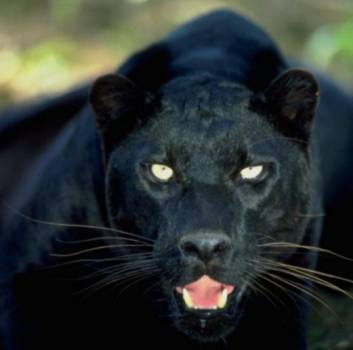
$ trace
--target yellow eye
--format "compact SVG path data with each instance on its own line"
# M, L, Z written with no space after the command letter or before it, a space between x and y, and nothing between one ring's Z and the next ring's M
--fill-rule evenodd
M263 171L264 167L262 165L259 165L255 166L251 166L243 168L240 173L242 179L246 180L250 179L255 179L260 176Z
M158 180L163 181L168 181L172 178L174 173L173 169L166 165L162 164L152 164L151 167L151 171L152 173Z

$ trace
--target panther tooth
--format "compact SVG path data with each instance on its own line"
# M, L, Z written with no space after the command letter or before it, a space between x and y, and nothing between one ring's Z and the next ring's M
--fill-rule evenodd
M223 289L223 290L219 298L217 306L219 307L217 308L221 308L221 309L225 307L227 302L228 297L228 293L226 289Z
M194 304L193 303L192 299L189 293L185 287L182 292L183 298L184 301L187 307L191 308L195 308Z

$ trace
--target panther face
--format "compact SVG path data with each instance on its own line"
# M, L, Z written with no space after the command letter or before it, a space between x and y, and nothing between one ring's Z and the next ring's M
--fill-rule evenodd
M173 325L182 332L200 341L217 341L232 331L246 309L246 300L253 291L254 281L261 272L264 256L278 260L285 259L288 255L266 253L266 244L270 242L300 242L303 238L307 222L305 217L298 214L307 212L310 206L310 165L307 145L316 104L318 87L311 74L297 70L293 70L284 73L272 82L265 92L255 94L243 86L206 74L196 77L177 78L161 87L158 96L151 96L140 91L128 80L112 75L99 78L92 89L91 101L102 138L106 163L107 202L111 226L129 231L150 241L153 265L158 271L158 287Z

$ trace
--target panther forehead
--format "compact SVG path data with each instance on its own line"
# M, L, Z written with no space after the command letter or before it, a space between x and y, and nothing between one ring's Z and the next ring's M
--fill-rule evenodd
M209 74L201 74L201 76L182 77L172 80L161 88L157 110L151 121L150 126L157 138L167 143L171 143L175 146L184 145L191 147L195 150L199 146L205 150L209 148L214 150L222 148L226 151L227 145L241 139L244 135L253 134L254 128L249 128L249 121L254 122L258 129L265 130L264 118L260 118L251 110L251 104L253 93L244 86ZM214 144L214 140L218 145Z
M245 86L214 75L204 73L199 76L185 76L174 79L160 88L161 102L162 110L176 111L185 111L190 115L192 111L202 112L203 116L207 117L211 115L224 117L228 114L233 114L242 110L249 108L251 99L253 93Z

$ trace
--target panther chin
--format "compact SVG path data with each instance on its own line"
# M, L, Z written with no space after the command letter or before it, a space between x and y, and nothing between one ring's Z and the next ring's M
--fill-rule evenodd
M245 290L245 286L240 288L234 285L226 284L213 279L207 275L204 275L197 280L189 284L175 287L175 297L178 310L178 316L175 321L178 329L185 334L200 342L217 342L233 331L237 324L241 314L240 308Z

